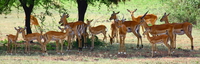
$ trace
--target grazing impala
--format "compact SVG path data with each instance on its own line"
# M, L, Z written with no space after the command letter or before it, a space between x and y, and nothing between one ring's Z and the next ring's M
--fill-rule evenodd
M120 46L119 49L118 54L126 54L125 40L127 31L127 29L125 25L122 23L126 20L124 19L120 20L116 19L115 22L116 25L119 29L120 42Z
M102 33L104 36L103 41L107 38L106 35L107 29L105 25L99 25L95 27L91 27L91 22L94 20L88 20L87 18L87 24L89 28L89 30L92 36L92 45L91 50L93 50L94 46L94 41L95 35Z
M165 15L167 14L165 12L163 16L160 20L161 22L164 21L165 21L165 24L170 24L174 26L175 40L176 42L176 35L181 35L185 34L190 38L191 42L191 50L193 50L194 46L193 48L193 43L192 30L192 24L188 22L178 23L169 23L168 19L168 15L170 14ZM175 44L175 46L174 49L176 46Z
M67 14L63 14L59 22L61 25L62 26L68 26L72 28L72 32L69 33L69 37L72 38L75 36L77 37L78 38L82 39L81 38L82 35L83 36L84 42L84 47L86 47L87 42L86 38L88 37L88 33L86 32L87 26L87 24L83 23L85 22L80 21L68 23L67 19L65 19L69 17L69 14L65 15ZM80 46L82 47L82 43L81 42L78 44L81 44ZM69 42L71 39L68 40L68 41ZM76 36L80 36L81 37L78 37ZM80 47L79 51L81 49ZM79 39L78 40L79 42Z
M12 44L14 44L15 50L15 54L16 52L16 47L17 43L16 42L18 38L18 34L20 33L20 28L17 29L15 26L15 30L17 31L16 35L11 34L7 35L6 35L8 39L8 40L7 53L11 53L12 55L13 48ZM10 48L10 47L12 47L11 51Z
M150 37L149 34L149 30L147 29L143 34L143 35L147 35L148 42L149 41L152 45L152 58L154 55L155 52L156 54L156 44L158 44L163 43L168 49L168 55L171 55L171 48L169 44L168 45L169 38L170 40L168 33L168 31L165 32L167 33L162 35Z
M58 54L62 53L60 54L64 54L62 50L64 49L63 48L63 42L68 34L71 30L72 29L69 29L63 28L66 29L66 33L62 32L53 31L49 31L44 34L43 37L45 41L43 44L43 53L46 53L47 49L46 51L46 45L52 40L56 41L56 51ZM61 46L60 44L61 50L59 51L58 52L59 47L59 40L60 42ZM60 27L59 26L59 28L60 28Z
M137 48L143 48L143 44L142 44L142 38L140 34L140 23L135 21L126 21L122 23L126 26L127 32L129 33L129 32L132 32L137 37ZM118 31L118 28L116 27L115 22L114 22L111 24L111 27L112 27L112 33L111 36L109 36L110 37L110 40L113 40L113 39L115 36L112 35L112 34L114 34L114 35L116 34L117 35L118 32L117 31ZM116 16L119 12L116 13L114 11L113 14L111 15L110 19L115 19L116 20L117 19L117 16ZM139 47L139 40L141 44L141 47ZM115 32L113 33L113 32ZM116 28L115 27L116 27ZM113 30L114 30L114 31ZM118 38L118 37L117 38Z
M174 26L170 24L164 24L158 25L148 26L146 22L145 21L144 17L145 15L141 18L140 24L144 26L146 30L149 30L149 33L153 35L153 36L166 34L167 33L169 33L170 40L170 44L173 49L175 44L174 41L174 32L173 34L174 30ZM148 13L148 12L149 11L145 12ZM166 31L167 29L167 32Z
M39 29L41 32L42 29L38 22L37 18L32 15L30 15L30 25L35 27L35 28L38 33L37 29Z
M148 24L155 25L156 19L157 21L157 16L153 14L147 14L144 18L146 21L144 21ZM140 18L144 15L137 16L139 17L134 17L134 12L138 11L137 10L136 8L134 11L131 11L127 9L128 12L130 12L132 20L133 21L140 22L142 20ZM142 30L144 33L144 26L142 26ZM149 21L147 21L147 20L148 20Z
M23 39L26 41L26 45L25 43L26 47L25 45L25 51L26 53L30 53L30 41L34 40L38 40L36 41L39 42L41 46L41 49L43 44L41 41L42 39L42 34L38 33L25 34L25 30L26 28L27 27L23 28L20 27L22 34Z

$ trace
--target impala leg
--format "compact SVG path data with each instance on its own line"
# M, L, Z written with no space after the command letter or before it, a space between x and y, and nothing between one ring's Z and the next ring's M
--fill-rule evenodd
M154 55L154 47L155 47L153 43L152 45L152 53L151 57L155 56Z
M103 33L104 36L103 41L107 40L106 37L107 39L106 32L105 30Z
M194 50L193 42L193 38L191 33L186 33L186 35L190 38L191 42L191 50Z
M124 54L126 54L126 50L125 43L125 37L127 36L124 36L123 39L123 50Z
M92 51L94 47L94 43L95 35L92 35L92 41L91 45L92 45L91 49Z
M164 43L168 49L168 55L171 56L171 48L169 44L166 42L168 42L167 38L164 42Z
M56 40L56 50L57 54L60 54L59 47L59 40Z
M63 51L63 41L65 40L61 40L61 50L60 51L62 55L64 54Z
M71 39L69 35L68 38L68 43L67 50L70 50L71 43Z
M7 45L8 43L7 48L7 53L10 53L10 40L8 40L8 41Z

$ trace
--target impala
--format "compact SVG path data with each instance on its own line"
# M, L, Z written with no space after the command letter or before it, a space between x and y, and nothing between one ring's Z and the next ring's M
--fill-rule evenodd
M118 39L118 29L115 24L115 22L113 22L111 24L111 37L109 34L110 40L111 45L114 41L114 37L117 43L119 42ZM121 13L119 12L115 13L114 10L112 15L111 13L111 16L109 20L113 20L112 19L115 21L117 18L118 20L117 15L117 14Z
M8 40L7 53L11 53L12 55L13 48L12 44L14 44L15 50L15 54L16 52L16 47L17 43L16 42L18 38L18 34L20 33L20 28L17 29L15 26L15 30L17 31L16 35L11 34L7 35L6 35L8 39ZM10 47L12 47L11 51L10 48Z
M165 12L164 14L160 20L161 22L164 21L165 21L165 24L170 24L174 26L175 40L176 42L176 35L181 35L185 34L190 38L191 42L191 50L193 50L194 49L193 44L192 30L192 24L188 22L178 23L169 23L168 19L168 15L170 14L165 15L167 14ZM175 46L174 49L176 46L175 44Z
M58 54L62 53L60 54L64 54L62 50L63 50L63 42L68 34L71 30L72 29L69 29L63 28L66 29L66 33L63 32L51 31L46 32L43 36L44 40L45 40L42 47L43 47L43 53L46 53L47 52L46 47L47 44L52 40L56 41L56 51ZM61 47L60 51L58 51L59 47L59 40L60 42L60 49ZM60 27L59 26L59 28L60 28Z
M26 53L30 53L30 41L34 40L38 40L36 41L39 42L41 46L41 49L43 44L41 41L42 39L42 34L38 33L25 34L25 30L26 28L27 27L23 28L20 27L22 34L22 36L26 43L25 42L26 47L25 45L25 51Z
M167 32L169 31L166 31L166 34L161 35L157 36L150 37L149 32L149 30L146 30L143 34L143 35L147 35L148 42L149 41L152 45L152 58L154 55L155 52L156 54L156 44L158 44L163 43L168 49L168 55L171 55L171 48L169 44L168 45L169 37L169 36Z
M148 24L155 25L156 19L157 21L157 16L153 14L147 14L144 18L146 21L144 21ZM134 17L134 12L138 11L137 10L136 8L134 11L131 11L127 9L127 10L131 15L132 21L140 22L142 20L140 18L144 15L137 16L139 17ZM144 26L142 26L142 30L144 33ZM147 21L147 20L148 20L149 21Z
M94 46L94 39L96 35L102 33L104 36L103 41L107 38L106 35L107 29L105 25L99 25L95 27L91 27L91 22L94 20L88 20L87 18L87 24L89 28L89 30L92 36L92 45L91 50L93 50Z
M158 35L162 35L168 33L169 33L170 40L170 44L173 49L175 44L174 41L174 32L173 34L174 30L174 26L170 24L164 24L158 25L148 26L146 22L145 21L144 17L145 15L142 17L141 18L140 24L144 26L146 30L149 30L149 33L154 36ZM149 11L145 12L148 13L148 12ZM166 31L167 29L167 33Z
M37 18L32 15L30 15L30 25L35 27L35 28L38 33L37 29L38 27L41 32L42 29L38 22Z
M86 38L88 37L88 33L86 32L87 26L87 24L83 23L85 22L80 21L68 23L67 19L65 19L69 17L69 14L65 15L67 14L63 14L59 22L61 25L62 26L67 26L71 28L72 28L72 32L69 33L69 37L72 37L72 39L75 35L77 39L78 38L79 38L78 41L82 41L81 40L81 36L83 36L84 43L84 47L86 47L87 42ZM80 42L78 43L81 44L80 46L82 47L82 43ZM79 52L81 49L81 48L79 48Z
M137 38L137 48L139 48L139 42L140 40L141 46L140 48L143 48L142 39L141 35L140 34L140 22L132 21L126 21L122 23L126 26L126 28L128 33L132 32ZM114 34L115 35L116 34L117 36L118 31L117 33L118 29L115 24L115 23L114 21L111 25L112 29L112 32L114 32ZM116 13L114 11L110 18L111 19L115 19L116 21L117 17L116 15L120 12ZM109 38L110 36L110 40L114 40L113 39L115 36L112 35L113 34L113 33L111 33L111 37L110 35ZM112 26L113 26L113 27L112 28ZM115 27L116 27L116 28L115 29ZM118 39L118 36L117 37ZM113 31L113 30L114 30L114 31Z
M126 19L118 20L116 18L115 22L116 26L120 29L119 30L120 44L120 45L119 49L118 54L123 54L121 53L126 54L125 40L127 31L126 27L123 23L125 20Z

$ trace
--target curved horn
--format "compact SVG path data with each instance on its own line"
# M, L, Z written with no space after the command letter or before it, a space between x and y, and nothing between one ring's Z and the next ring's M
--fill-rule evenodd
M144 18L149 11L148 11L140 18L143 19Z

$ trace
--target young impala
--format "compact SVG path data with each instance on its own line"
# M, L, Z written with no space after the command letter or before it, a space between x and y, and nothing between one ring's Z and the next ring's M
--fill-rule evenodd
M87 24L81 21L74 22L68 23L67 19L65 19L69 17L68 13L67 15L65 14L63 14L61 18L59 24L60 22L61 26L65 26L66 27L67 26L71 28L73 30L69 33L69 37L72 38L73 38L75 35L77 39L78 38L79 46L79 52L82 48L82 42L80 42L79 41L81 41L82 36L81 38L82 35L83 37L82 41L83 39L84 41L84 47L86 47L87 42L86 38L88 37L88 33L86 32L87 26ZM71 39L68 39L68 41L70 43L69 41L71 41Z
M165 12L164 14L160 20L161 22L164 21L165 21L165 24L170 24L174 26L175 40L176 42L176 35L181 35L186 34L188 38L189 37L191 41L191 50L193 50L194 49L193 44L192 30L192 24L188 22L178 23L169 23L168 19L168 15L170 14L165 15L167 14ZM174 44L175 47L174 48L177 46L175 45ZM175 44L176 44L176 43L175 42Z
M153 14L148 14L143 18L147 21L144 21L148 24L155 25L156 19L157 21L157 16ZM134 11L131 11L127 9L127 10L131 15L132 21L140 22L142 20L140 18L144 15L141 15L137 17L134 16L134 12L138 11L137 10L136 8ZM144 33L144 26L142 26L142 30Z
M16 35L11 34L7 35L6 35L8 39L8 40L7 53L11 53L12 55L13 48L12 44L14 44L15 49L15 53L16 53L16 49L17 43L16 42L18 38L18 34L20 33L20 28L17 29L15 26L15 30L17 31ZM12 47L11 51L10 48L10 47Z
M20 27L22 34L23 39L27 42L24 44L26 45L25 47L25 51L26 53L30 53L30 41L34 40L38 40L36 41L39 42L41 46L42 49L43 42L41 42L42 38L42 34L38 33L25 34L26 27L24 28L22 28Z
M93 50L94 46L94 41L95 35L102 33L104 36L103 41L107 38L106 35L107 29L105 25L99 25L95 27L91 27L91 22L94 20L88 20L87 18L87 24L89 28L89 30L92 36L92 45L91 50Z
M168 31L166 31L167 33L162 35L150 37L149 32L149 30L146 30L143 34L143 35L147 35L148 42L149 41L152 45L152 58L154 55L155 52L156 54L156 44L158 44L163 43L168 49L168 54L171 55L171 48L169 44L168 45L169 38L170 40L168 33Z
M140 22L137 22L137 21L126 21L121 24L124 24L126 27L128 33L132 32L137 37L137 48L143 48L143 44L142 44L142 36L140 35ZM114 32L114 35L116 34L117 35L118 32L118 27L116 27L115 22L114 22L111 24L111 27L112 27L112 32L110 37L111 38L110 40L113 40L112 38L115 37L118 38L118 36L114 36L112 35L113 33ZM118 13L113 12L113 14L111 16L110 19L115 19L116 20L117 19L117 16L116 16L119 12ZM139 40L141 44L141 47L139 47ZM112 26L113 26L113 27ZM114 30L114 31L113 30Z
M64 54L63 51L63 43L66 37L71 30L72 29L69 29L63 28L67 30L66 31L64 34L64 32L50 31L46 32L43 36L45 41L43 45L43 51L44 49L43 53L46 53L47 49L46 51L46 45L52 40L56 41L56 51L58 54L62 53L60 54ZM60 42L60 51L58 51L59 47L59 40ZM60 27L59 26L59 28L60 28Z
M119 30L120 44L120 45L119 49L118 54L126 54L125 40L127 32L126 26L122 23L126 20L124 19L120 20L116 19L115 22L116 26L120 29Z
M149 30L149 33L154 36L161 35L168 33L169 33L170 40L170 44L172 48L173 48L175 44L174 41L174 32L173 34L174 30L174 26L170 24L164 24L158 25L148 26L148 24L144 21L146 21L142 16L140 23L140 24L144 26L146 30ZM148 13L147 11L146 13ZM167 33L166 31L167 29Z

